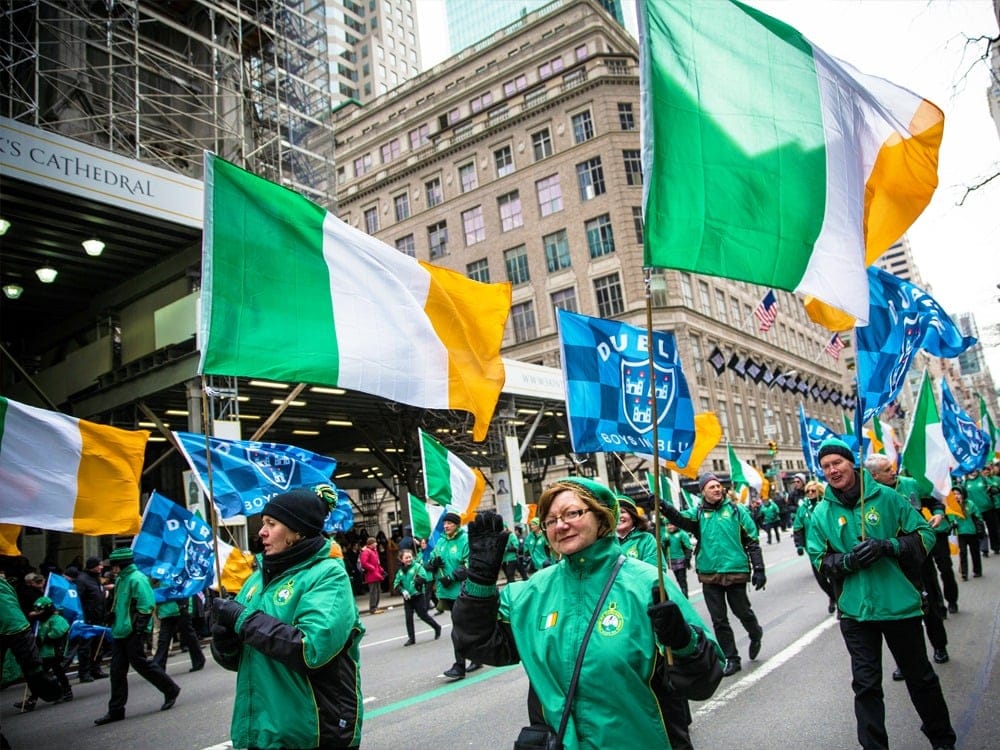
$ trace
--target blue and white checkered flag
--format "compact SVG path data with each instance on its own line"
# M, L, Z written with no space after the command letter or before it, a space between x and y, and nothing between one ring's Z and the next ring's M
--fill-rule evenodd
M83 611L76 586L58 573L49 573L44 595L51 599L55 607L66 620L71 623L77 619L83 619Z
M157 602L185 599L205 589L212 581L215 558L211 527L199 516L154 491L151 495L143 515L140 531L133 542L133 553L136 567L159 584L154 593Z
M654 434L657 438L659 457L686 467L695 439L694 410L672 332L654 332L650 343L646 331L626 324L572 313L559 309L558 318L571 441L574 452L652 452ZM649 344L653 346L654 384L649 383ZM657 425L652 420L652 395L656 397Z
M959 405L951 392L946 379L941 379L942 396L941 423L943 433L950 452L958 463L952 469L952 475L961 476L980 469L988 462L989 455L990 439L986 431L978 427L975 422Z
M863 410L862 423L876 417L888 403L897 397L903 386L907 372L917 352L922 349L937 357L948 358L956 357L976 343L976 337L964 336L942 307L925 290L871 265L868 269L870 302L869 325L854 328L856 337L859 405Z
M819 466L818 455L819 448L823 441L829 437L840 438L841 436L836 433L829 427L818 419L807 417L801 402L799 408L799 417L803 456L810 473L816 476L823 476L822 472Z

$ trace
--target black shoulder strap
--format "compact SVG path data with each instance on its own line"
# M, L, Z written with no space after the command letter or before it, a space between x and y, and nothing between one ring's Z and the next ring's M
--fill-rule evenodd
M566 702L557 733L558 742L560 747L565 733L584 657L584 653L603 606L608 596L613 583L619 571L626 559L624 555L620 555L606 583L595 608L591 620L583 638L566 698Z

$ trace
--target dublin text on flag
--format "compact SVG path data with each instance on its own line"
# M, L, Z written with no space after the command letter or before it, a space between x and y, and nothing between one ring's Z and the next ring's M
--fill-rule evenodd
M423 430L419 430L421 453L424 475L424 481L427 500L454 511L460 514L464 524L472 519L485 490L485 479L479 469L470 467L438 441Z
M90 535L116 534L135 535L139 526L139 484L149 432L126 430L74 418L60 413L33 407L0 396L0 521L43 529Z
M812 296L865 322L868 300L865 268L896 241L927 205L937 184L937 163L944 118L940 109L913 93L831 57L785 23L737 2L693 0L639 0L640 92L643 114L644 234L645 264L737 279Z
M293 489L329 483L331 475L336 466L335 460L295 446L277 443L237 440L211 437L209 441L212 464L212 484L215 505L224 519L240 514L249 515L259 514L270 497ZM204 435L182 432L174 432L181 450L203 492L209 497L208 466L206 455L206 439Z
M946 358L956 357L976 343L976 338L964 335L940 305L926 292L915 285L874 266L868 269L870 300L870 317L867 325L855 328L859 406L863 410L862 423L874 417L900 393L910 366L918 351L924 350L935 356Z
M778 310L777 300L773 290L769 290L768 292L754 310L754 315L759 323L759 330L766 333L772 326L777 318Z
M157 602L185 599L204 590L212 580L215 561L212 529L201 517L154 491L151 495L144 511L140 530L132 544L135 566L155 582L154 593Z
M694 413L688 386L682 370L673 333L655 331L651 339L646 331L624 323L575 314L559 308L557 312L571 441L575 452L651 452L655 438L659 456L683 466L687 464L695 439ZM650 349L653 361L653 383L650 382ZM656 424L653 419L653 398L656 402Z
M949 449L956 463L953 473L962 475L981 469L988 461L989 437L961 407L954 398L946 379L941 380L942 399L941 422L944 436Z
M484 439L505 379L500 348L511 302L510 284L482 284L461 274L421 262L352 227L294 192L251 174L208 153L205 157L205 227L203 245L200 372L339 386L424 408L464 410L475 415L474 439Z

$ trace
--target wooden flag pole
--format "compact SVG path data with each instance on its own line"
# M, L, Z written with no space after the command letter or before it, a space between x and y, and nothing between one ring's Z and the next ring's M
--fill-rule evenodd
M860 376L859 372L860 368L856 367L855 384L856 382L857 401L855 405L855 413L853 421L853 425L855 430L855 436L858 442L859 466L858 473L860 489L860 519L861 541L866 539L865 527L864 509L865 497L864 468L864 442L858 419L858 408L863 409L864 405L864 401L861 397Z
M203 429L205 437L206 461L208 485L208 500L206 511L210 517L210 521L213 534L213 545L215 556L215 567L220 596L225 596L226 592L222 581L220 552L218 543L219 539L219 528L216 508L214 502L214 492L211 447L209 434L210 430L208 400L207 389L203 374L201 380L201 396Z

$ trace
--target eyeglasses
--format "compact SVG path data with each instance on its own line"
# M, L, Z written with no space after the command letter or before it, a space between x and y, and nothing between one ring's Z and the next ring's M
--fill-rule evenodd
M587 513L590 512L590 508L578 508L565 511L560 515L551 516L540 523L543 530L547 530L551 527L554 527L560 520L568 524L572 524L581 518Z

